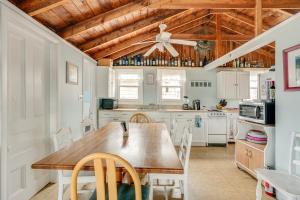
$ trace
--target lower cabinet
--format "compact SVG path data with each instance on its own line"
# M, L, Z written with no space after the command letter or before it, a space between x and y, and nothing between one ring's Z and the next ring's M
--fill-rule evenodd
M165 123L170 132L172 121L175 121L175 135L174 137L175 141L175 145L179 145L181 140L182 135L185 127L190 125L193 136L192 145L195 146L207 146L208 136L208 128L209 122L207 117L207 113L189 112L145 112L145 114L149 116L153 122L161 122ZM135 112L127 111L129 112L121 111L104 111L102 110L98 112L98 128L101 128L107 124L114 121L129 121L131 115ZM196 115L200 115L201 119L200 127L195 127L195 119Z
M243 140L238 140L236 141L235 152L235 156L236 164L241 168L247 171L251 174L255 176L256 175L255 170L257 169L264 168L264 145L261 145L253 144Z
M175 145L179 145L185 127L191 127L192 135L193 133L192 144L194 146L207 146L207 134L208 126L207 119L204 115L201 116L201 120L200 127L196 127L195 124L195 116L199 114L192 113L194 114L189 113L187 114L176 114L174 115L175 121Z

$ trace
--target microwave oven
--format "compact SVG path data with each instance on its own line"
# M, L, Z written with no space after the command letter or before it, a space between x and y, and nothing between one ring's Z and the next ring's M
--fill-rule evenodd
M239 119L240 119L257 123L264 124L275 124L275 102L273 101L244 101L239 103Z
M103 99L99 99L100 110L101 109L109 109L107 110L117 109L118 107L118 101L116 99L108 98L101 98Z

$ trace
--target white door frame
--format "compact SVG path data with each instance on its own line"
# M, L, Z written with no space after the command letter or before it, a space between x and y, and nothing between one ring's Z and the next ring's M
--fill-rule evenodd
M50 50L50 101L50 120L49 129L50 135L57 130L58 123L59 119L58 94L58 71L59 45L59 41L36 26L29 20L23 18L24 13L15 9L12 9L5 4L5 5L0 2L0 25L1 29L0 36L0 56L1 60L0 65L0 86L1 84L0 93L0 137L0 146L1 156L0 160L1 168L0 179L1 177L0 188L0 199L7 199L7 192L8 188L7 183L7 117L8 113L7 109L8 105L7 98L8 91L7 90L7 74L8 70L7 61L7 25L9 20L21 26L25 29L32 31L40 37L49 42Z

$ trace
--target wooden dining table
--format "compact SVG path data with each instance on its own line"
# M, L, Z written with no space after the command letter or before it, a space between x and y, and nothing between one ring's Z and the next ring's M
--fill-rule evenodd
M102 128L97 130L93 133L89 134L57 151L38 161L32 164L32 169L59 170L72 170L81 159L90 154L102 152L118 155L126 160L135 168L138 173L158 173L181 174L183 173L183 167L179 159L166 126L164 123L128 123L128 137L124 137L122 126L119 122L112 122ZM92 170L94 169L92 161L85 165L81 170ZM117 167L117 170L121 171L122 167Z

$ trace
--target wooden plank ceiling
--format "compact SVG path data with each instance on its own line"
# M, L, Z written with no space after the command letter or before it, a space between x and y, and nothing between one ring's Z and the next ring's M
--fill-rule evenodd
M145 52L152 44L148 44L132 45L136 43L153 39L159 30L158 25L165 22L168 26L167 31L174 33L173 38L178 38L194 40L210 40L215 41L215 57L220 56L244 43L264 31L269 29L290 17L300 11L300 0L219 0L217 1L205 0L198 1L192 0L78 0L9 0L15 5L71 43L97 60L104 58L109 58L116 59L128 55L132 55ZM274 44L270 44L255 53L274 60Z

